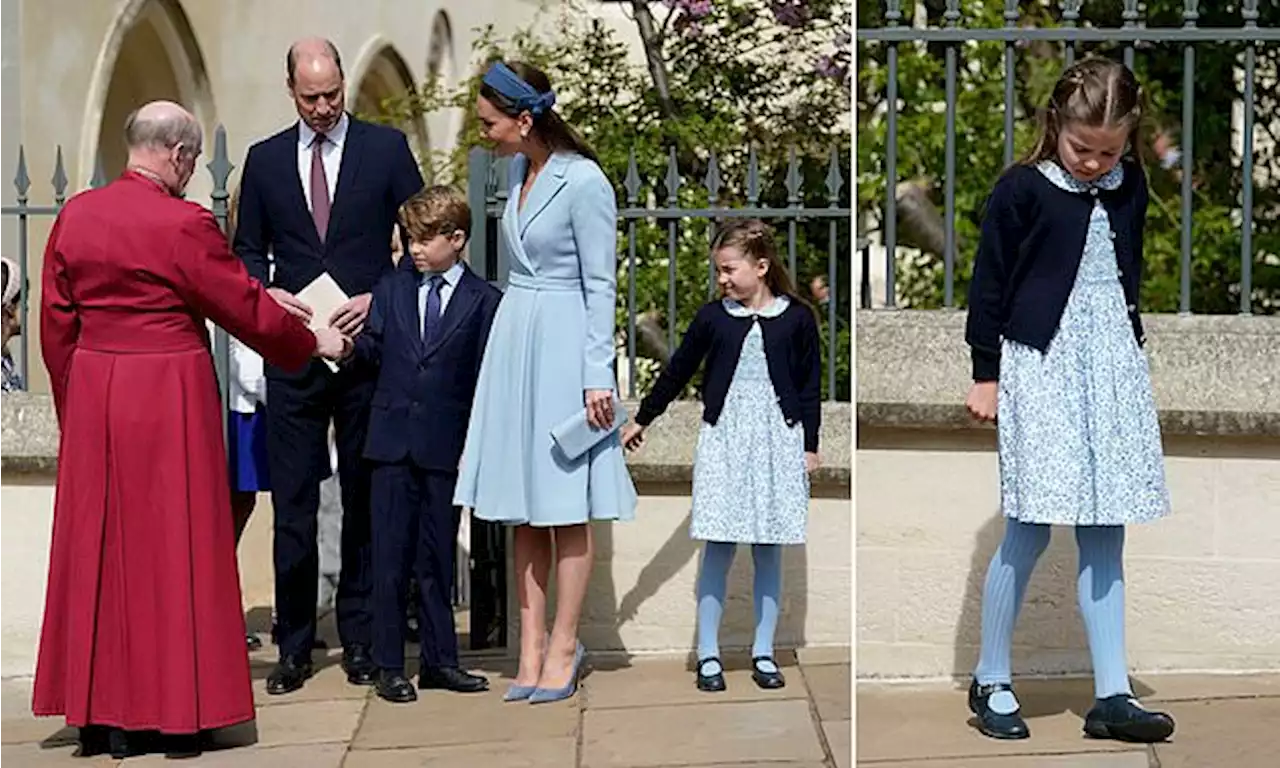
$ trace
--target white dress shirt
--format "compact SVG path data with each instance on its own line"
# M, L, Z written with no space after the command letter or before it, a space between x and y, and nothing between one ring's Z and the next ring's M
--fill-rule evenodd
M334 202L336 188L345 141L350 123L349 116L344 112L333 130L326 134L327 139L321 150L330 202ZM299 129L299 137L297 153L299 177L307 206L309 211L313 210L311 195L311 184L312 146L317 133L304 122L300 120L298 125Z
M424 324L428 294L430 289L429 278L434 274L439 274L444 278L440 290L441 307L439 312L442 319L450 299L464 272L461 262L455 262L453 266L442 273L423 273L418 290L419 330L420 334Z

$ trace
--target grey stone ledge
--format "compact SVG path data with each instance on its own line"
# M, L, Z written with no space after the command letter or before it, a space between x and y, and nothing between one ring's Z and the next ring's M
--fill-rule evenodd
M1162 429L1166 434L1265 437L1280 436L1280 316L1147 315L1143 318L1154 393ZM969 349L964 341L965 312L950 310L864 310L857 313L857 419L860 427L957 430L990 429L971 420L962 406L971 380Z
M16 392L4 394L0 399L0 467L6 472L33 474L51 474L56 472L59 431L50 396L45 394ZM701 423L702 406L699 402L681 401L673 404L647 431L644 445L627 459L635 482L657 484L688 484L692 477L692 462ZM824 403L820 450L823 464L811 481L816 490L848 494L851 484L852 442L852 406L848 403ZM628 402L625 407L632 415L638 410L638 402Z

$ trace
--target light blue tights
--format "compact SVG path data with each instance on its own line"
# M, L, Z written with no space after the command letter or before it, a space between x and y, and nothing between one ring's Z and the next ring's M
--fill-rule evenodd
M1076 526L1075 531L1079 551L1077 591L1093 663L1096 698L1103 698L1117 694L1131 694L1126 661L1124 629L1123 526ZM1024 523L1010 519L1007 523L1005 535L990 564L985 583L981 619L982 648L975 675L979 684L1011 683L1011 649L1015 623L1033 569L1050 540L1050 526Z
M705 544L700 575L697 584L697 628L699 661L720 656L718 633L724 608L727 578L738 545L732 543L707 541ZM752 548L754 567L754 600L755 636L752 651L752 657L773 656L773 643L778 621L782 574L782 546L769 544L754 544ZM766 672L777 671L775 667L763 662L759 667ZM708 665L702 669L707 674L714 674L720 670Z

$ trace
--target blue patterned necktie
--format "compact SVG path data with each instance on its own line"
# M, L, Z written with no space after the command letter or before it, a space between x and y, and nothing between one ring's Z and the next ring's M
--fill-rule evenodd
M436 328L438 320L441 314L441 290L444 278L440 275L432 275L428 280L429 287L423 319L423 343L429 343Z

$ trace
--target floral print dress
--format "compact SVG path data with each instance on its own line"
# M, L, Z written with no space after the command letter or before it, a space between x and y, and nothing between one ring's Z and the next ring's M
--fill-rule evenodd
M1010 340L1003 341L998 401L998 424L1002 509L1005 516L1027 523L1085 526L1111 526L1153 520L1169 513L1161 439L1146 357L1134 337L1119 273L1108 214L1100 201L1095 201L1079 270L1056 334L1045 353ZM1050 182L1068 191L1081 192L1118 188L1124 176L1121 164L1092 183L1079 182L1055 162L1043 161L1037 168Z

